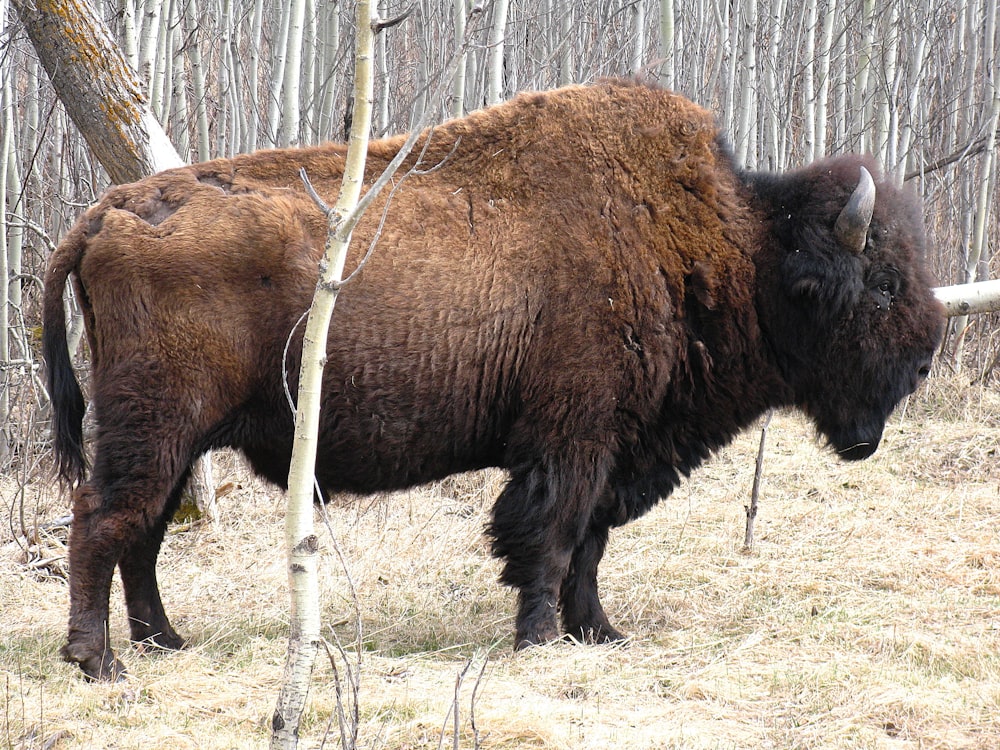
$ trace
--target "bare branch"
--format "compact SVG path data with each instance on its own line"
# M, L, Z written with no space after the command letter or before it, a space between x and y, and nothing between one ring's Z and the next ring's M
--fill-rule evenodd
M316 191L311 182L308 176L306 169L304 167L299 169L299 175L307 193L321 211L326 219L330 222L333 210L322 198ZM334 217L334 222L338 221Z
M989 140L986 136L970 142L962 148L929 164L910 171L905 174L903 180L907 181L941 169L969 157L977 155L985 151L989 144Z
M395 17L387 20L375 19L372 24L373 31L377 34L385 29L393 27L401 23L409 17L413 13L417 6L412 4L407 10Z

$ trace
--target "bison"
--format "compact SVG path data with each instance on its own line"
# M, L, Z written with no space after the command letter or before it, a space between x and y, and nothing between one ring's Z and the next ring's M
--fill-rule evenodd
M438 126L422 135L420 164L391 197L376 203L354 234L353 263L377 239L371 260L340 295L327 352L316 475L322 490L367 493L404 488L462 471L500 466L510 474L487 527L494 555L503 560L502 582L518 591L515 645L541 644L566 634L594 643L620 639L598 600L597 570L612 528L644 514L704 460L770 408L801 408L840 457L856 461L874 453L891 410L927 375L944 323L922 264L924 240L917 201L878 175L873 162L853 155L828 159L783 175L742 171L709 113L677 94L632 82L606 81L519 96L511 101ZM123 584L132 641L175 650L184 644L164 613L155 573L157 554L194 460L207 449L239 448L259 475L284 488L294 430L282 379L297 383L302 317L315 288L327 222L299 183L303 167L322 196L334 196L343 173L345 146L264 151L175 169L109 191L79 219L51 257L45 282L44 335L58 471L73 490L69 634L61 654L94 679L117 679L125 669L109 647L109 591L116 564ZM70 276L83 311L92 362L91 391L97 442L88 479L82 436L84 402L67 350L63 291ZM370 144L366 182L382 171L404 142L399 136Z

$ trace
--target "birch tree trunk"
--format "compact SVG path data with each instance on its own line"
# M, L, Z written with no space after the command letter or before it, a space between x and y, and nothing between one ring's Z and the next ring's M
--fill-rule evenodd
M644 0L636 0L632 6L632 43L631 47L630 72L634 75L639 73L644 63L646 53L645 46L646 14Z
M465 91L467 54L463 48L466 30L466 14L467 0L454 0L454 29L456 49L460 50L450 103L449 112L451 116L457 118L463 116L465 109Z
M662 61L660 67L659 82L663 87L671 89L675 87L674 38L674 0L659 0L659 50Z
M872 136L871 109L871 97L869 93L869 83L871 76L872 61L871 57L874 41L876 0L862 0L862 37L858 57L857 72L855 78L854 94L852 109L858 134L858 151L867 152L874 152L874 140Z
M211 157L207 105L205 73L200 43L201 27L197 0L187 0L184 11L184 23L187 43L183 45L187 52L190 67L196 119L196 153L199 161L205 161Z
M281 122L278 141L282 147L298 144L301 118L300 95L300 87L302 63L302 49L305 19L305 0L292 0L288 10L288 27L285 60L281 90ZM274 96L278 95L276 90Z
M8 192L8 164L16 157L13 138L14 132L12 90L6 66L0 66L0 120L2 127L0 138L0 469L6 466L11 450L13 437L9 429L12 422L10 416L9 381L11 376L9 330L10 295L12 274L8 262L8 235L7 214ZM5 28L2 24L5 8L0 0L0 28Z
M503 99L504 57L505 38L507 25L508 7L508 0L495 0L492 15L492 23L488 38L487 65L487 93L486 102L488 106L499 103Z
M357 33L353 118L343 181L338 201L329 218L331 229L304 335L295 421L295 435L289 473L285 530L291 604L289 647L284 679L272 721L271 748L296 748L302 712L305 708L311 674L321 642L317 564L318 543L313 524L314 471L317 446L322 378L328 332L350 241L350 229L345 220L357 205L362 187L372 114L374 74L373 70L374 36L372 27L373 11L370 0L359 0L356 5Z

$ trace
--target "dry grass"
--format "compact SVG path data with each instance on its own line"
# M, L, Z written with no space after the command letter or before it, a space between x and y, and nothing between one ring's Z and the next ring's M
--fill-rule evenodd
M757 436L748 432L647 517L615 532L602 572L603 593L612 620L634 636L627 647L581 647L563 644L511 654L512 595L500 587L481 532L491 501L504 478L494 473L462 477L403 495L347 502L328 511L361 600L364 634L360 743L365 748L438 748L455 693L456 678L469 658L489 656L475 702L476 727L482 748L1000 748L1000 470L1000 396L950 380L935 380L893 420L880 453L864 464L842 465L818 445L801 419L782 414L771 423L755 551L740 550ZM0 748L239 748L264 746L284 660L286 607L280 494L246 476L232 460L224 478L241 486L222 501L221 523L170 535L161 558L160 574L168 611L192 646L182 653L142 657L124 649L132 675L122 686L89 685L56 655L64 634L67 600L58 530L36 538L30 566L8 531L0 532ZM327 537L323 580L326 617L341 638L351 637L349 591ZM320 747L336 703L331 667L318 665L303 747ZM475 745L470 717L477 662L459 690L460 746ZM29 487L29 509L43 519L61 515L65 508L49 486ZM118 585L113 593L113 636L120 649L128 638ZM453 747L449 719L443 746Z

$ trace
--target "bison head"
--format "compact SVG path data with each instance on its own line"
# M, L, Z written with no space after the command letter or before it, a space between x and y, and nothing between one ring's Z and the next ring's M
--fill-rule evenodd
M845 459L856 460L870 456L879 444L887 417L927 374L943 331L943 310L934 297L923 263L924 245L923 224L914 198L907 192L872 178L873 164L851 156L823 161L784 176L757 175L749 181L766 216L767 235L759 261L758 312L767 341L792 392L791 401L806 411L836 451Z

